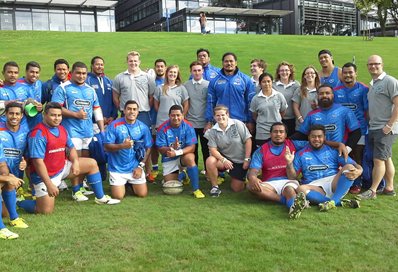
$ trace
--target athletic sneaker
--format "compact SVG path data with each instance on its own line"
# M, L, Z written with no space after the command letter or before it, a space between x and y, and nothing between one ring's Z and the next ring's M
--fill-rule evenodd
M205 170L201 170L200 173L200 174L205 175L206 175L206 171Z
M288 219L297 219L300 217L301 213L307 206L307 202L305 194L302 192L301 192L297 194L294 200L294 202L289 211L288 217L290 218Z
M368 190L362 193L357 195L356 198L360 200L376 199L377 197L376 192L375 192L370 189L368 189Z
M59 190L61 191L68 190L68 187L65 181L63 180L61 180L61 182L59 186L58 187Z
M3 239L9 239L9 240L18 238L20 236L17 234L12 232L6 228L4 228L0 230L0 238Z
M326 212L328 211L336 208L335 202L332 200L328 201L327 201L323 203L318 204L319 208L320 211L322 212Z
M103 204L112 205L119 204L121 201L117 199L114 199L107 195L104 195L101 199L95 198L95 203L99 204Z
M195 198L200 199L205 197L205 195L200 191L202 190L198 189L197 190L193 192Z
M24 228L22 229L28 228L28 226L25 221L25 220L19 217L13 220L10 220L10 225L17 228Z
M341 199L341 206L344 208L360 208L360 201L355 199Z
M151 172L151 176L152 175L155 180L157 176L158 176L159 172L158 170L152 170Z
M82 187L78 190L82 192L84 196L86 196L94 194L94 192L89 190L87 190L84 186Z
M156 176L153 175L153 172L152 172L148 174L147 173L146 179L147 179L149 183L155 183Z
M391 190L383 189L381 193L382 195L391 196L396 196L396 194L395 190Z
M221 193L221 189L220 191L219 187L213 186L210 191L210 195L213 197L219 197Z
M77 191L77 192L73 194L72 192L72 198L78 202L87 201L88 199L83 193L82 191Z

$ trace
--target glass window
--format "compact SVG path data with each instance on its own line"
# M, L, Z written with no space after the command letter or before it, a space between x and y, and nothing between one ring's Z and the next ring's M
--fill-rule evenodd
M98 32L109 32L111 28L110 25L110 17L108 16L97 16L98 30Z
M32 30L32 16L31 12L27 12L17 11L15 13L16 26L16 30Z
M81 31L81 27L80 16L79 14L65 14L66 24L66 31L75 31L79 32Z
M48 13L40 13L34 12L32 13L33 23L33 30L49 30L49 22Z
M50 30L53 31L65 31L65 19L63 15L61 15L58 13L55 14L51 12L49 15L50 21Z
M3 30L14 30L13 23L13 13L5 11L0 11L0 29Z
M95 24L94 15L81 15L81 26L82 32L95 32Z

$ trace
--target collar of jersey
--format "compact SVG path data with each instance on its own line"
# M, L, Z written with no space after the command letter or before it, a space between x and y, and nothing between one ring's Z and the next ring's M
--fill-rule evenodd
M383 78L387 75L386 74L384 71L380 76L379 74L379 77L375 80L372 79L370 83L370 85L372 85L373 87L374 82L380 80L385 79Z
M271 95L269 96L265 96L262 92L262 90L260 90L260 92L258 94L259 97L263 97L268 99L276 95L277 93L277 91L272 88L271 93Z
M231 125L235 124L234 123L232 119L228 119L228 123L226 128L225 130L226 132L231 126ZM219 126L219 124L217 123L213 126L213 130L214 129L218 131L224 132L224 130L222 130Z

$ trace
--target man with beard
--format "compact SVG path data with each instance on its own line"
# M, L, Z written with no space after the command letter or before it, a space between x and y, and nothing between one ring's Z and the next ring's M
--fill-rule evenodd
M239 120L245 123L252 134L254 128L254 124L251 113L249 109L251 101L255 94L255 87L250 77L240 71L237 65L237 56L231 52L227 52L222 56L223 67L217 76L210 81L208 89L206 116L207 123L205 127L205 130L212 128L213 114L213 110L215 106L221 104L225 106L229 109L230 118Z
M345 63L342 68L342 81L333 89L334 93L334 102L341 104L353 111L360 124L361 133L361 137L356 146L352 152L352 157L356 162L358 164L362 165L363 152L365 144L365 137L368 133L368 126L366 118L366 113L368 109L368 99L367 101L368 87L364 84L357 81L357 68L355 64L351 63ZM351 193L359 194L361 188L361 179L357 179L350 190Z
M309 144L298 152L298 156L295 156L295 152L286 148L285 157L287 165L286 169L287 175L289 179L296 179L301 172L302 174L301 184L296 191L305 194L307 199L312 203L319 204L319 210L325 212L340 206L352 208L359 208L359 200L354 200L342 199L348 191L354 180L362 174L362 167L350 158L346 161L336 150L326 145L325 144L326 135L324 126L318 124L310 127L308 139Z
M341 143L343 143L353 149L355 148L358 141L361 136L361 132L359 123L353 112L349 109L341 105L334 102L333 88L327 84L322 84L317 90L319 108L310 112L306 117L300 127L298 132L292 135L291 139L299 139L303 140L306 139L312 125L319 124L324 126L326 131L326 140Z
M286 206L289 210L289 219L297 219L307 204L304 193L297 194L296 190L299 185L298 181L288 179L286 171L286 164L285 155L287 148L293 152L301 148L307 144L307 141L293 141L287 138L286 125L280 122L277 122L271 125L270 134L270 140L257 149L253 155L247 177L249 181L248 186L249 191L255 195L261 200L278 202ZM257 178L261 170L262 175L261 179Z

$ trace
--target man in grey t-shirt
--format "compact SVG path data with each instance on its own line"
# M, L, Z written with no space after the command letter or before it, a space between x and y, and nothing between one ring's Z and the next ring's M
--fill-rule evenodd
M382 194L393 196L396 195L393 184L395 169L392 159L392 146L397 137L398 131L398 80L393 77L386 74L383 70L383 62L381 57L377 55L373 55L368 58L368 70L372 78L371 85L368 93L369 109L369 143L373 151L373 159L374 165L372 173L372 183L371 188L358 196L362 199L375 199L378 186L384 176L386 182L386 186Z
M184 83L184 85L187 90L189 97L189 109L187 114L186 119L191 123L195 130L196 136L200 140L203 159L204 165L206 160L209 156L208 142L204 135L204 128L206 124L205 112L206 110L207 97L209 81L203 79L203 68L202 64L197 61L195 61L190 64L191 77L193 78ZM198 166L198 144L196 144L195 155L195 161Z
M151 127L150 110L153 104L153 97L156 86L155 81L152 77L140 69L140 52L132 51L127 54L127 59L128 69L124 72L121 73L116 76L113 82L113 99L114 103L122 113L124 108L124 104L129 100L135 100L139 105L140 111L138 119L143 122L149 127Z

